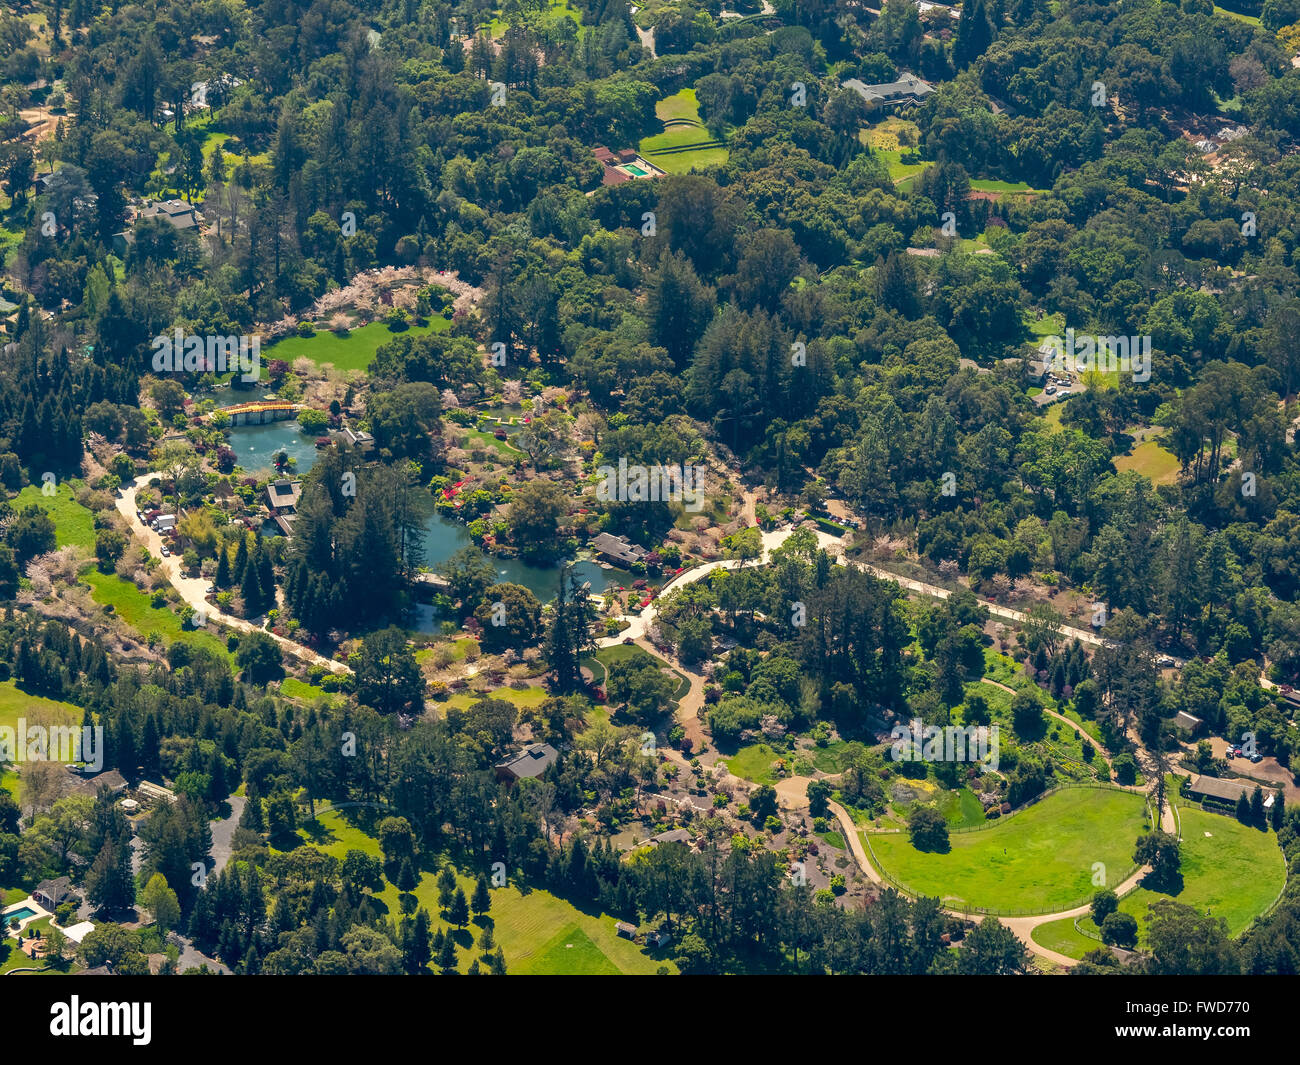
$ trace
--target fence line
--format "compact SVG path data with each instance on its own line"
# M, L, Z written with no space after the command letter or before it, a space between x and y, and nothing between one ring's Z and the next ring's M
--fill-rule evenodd
M1140 794L1123 787L1104 782L1062 782L1028 799L999 817L977 825L949 828L950 834L958 834L988 830L1043 800L1056 792L1071 789L1111 790L1131 794ZM1150 801L1148 796L1147 807L1150 816Z

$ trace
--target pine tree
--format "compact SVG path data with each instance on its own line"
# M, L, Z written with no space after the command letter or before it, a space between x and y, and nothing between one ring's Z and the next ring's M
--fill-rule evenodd
M1236 805L1236 817L1241 823L1246 824L1250 823L1251 813L1251 805L1244 790L1239 795Z
M492 958L490 969L492 975L506 975L507 971L504 956L502 949L499 946Z
M260 617L263 593L258 576L257 567L253 565L245 565L241 585L241 594L244 604L244 611L246 618Z
M246 828L254 832L261 833L265 828L260 795L253 790L248 796L237 827Z
M1280 789L1275 793L1274 802L1270 812L1271 816L1271 825L1275 831L1279 831L1284 823L1285 809L1285 801L1283 791Z
M1257 785L1252 795L1250 803L1250 815L1251 823L1260 827L1265 827L1265 814L1263 797L1261 787Z
M396 884L401 892L412 892L418 884L418 879L412 862L409 856L403 858L399 868Z
M443 940L441 949L438 956L438 964L444 975L455 974L458 960L457 947L454 939L450 935L446 935Z
M232 581L231 569L228 550L226 544L219 544L218 549L218 563L214 582L218 588L223 589L230 588Z
M475 915L481 916L487 913L491 907L491 897L488 879L485 874L480 873L476 883L471 902L471 909Z
M470 915L469 906L464 890L458 887L452 899L448 913L449 920L458 928L466 926L469 922Z
M236 554L233 572L233 581L242 583L248 565L249 557L248 537L244 536L240 540Z
M258 577L263 596L263 612L276 606L275 578L273 560L269 548L262 547L258 552Z
M456 888L456 879L453 867L447 865L442 868L437 881L440 907L445 910L449 906Z

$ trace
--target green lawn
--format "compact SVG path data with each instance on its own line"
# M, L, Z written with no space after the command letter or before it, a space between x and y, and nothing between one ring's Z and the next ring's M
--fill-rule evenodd
M642 139L638 150L642 156L668 173L687 173L693 169L700 170L725 163L728 157L727 148L712 144L717 140L701 121L694 88L686 88L656 103L656 115L665 125L664 132Z
M468 450L473 448L476 444L482 447L493 449L506 459L524 455L523 451L512 446L507 441L499 440L491 433L473 429L465 429L466 441L463 446Z
M1215 4L1213 10L1216 15L1222 16L1238 20L1254 26L1261 26L1260 18L1256 16L1252 16L1228 10Z
M780 778L772 771L772 763L779 758L786 757L788 765L790 758L775 750L766 743L759 743L740 748L735 754L725 759L729 771L735 775L759 784L775 785Z
M106 575L92 567L82 573L80 579L91 587L94 600L101 605L111 605L115 615L147 639L151 635L156 635L167 645L179 640L206 647L233 662L233 656L227 650L225 641L210 632L184 629L179 615L169 606L153 607L151 594L146 593L130 582L115 575Z
M986 820L983 807L977 794L970 789L964 788L943 792L937 806L951 827L968 827L984 824Z
M562 931L536 952L522 970L525 974L554 975L620 975L620 971L576 924Z
M800 752L805 756L809 756L816 769L829 774L841 773L854 755L863 749L863 744L841 740L828 743L825 747L814 746L811 750Z
M548 692L543 688L531 686L523 689L507 687L499 688L487 693L469 692L458 692L440 705L465 709L484 699L498 699L508 702L521 709L539 706L548 696Z
M0 726L15 728L18 717L27 717L33 725L38 719L52 723L79 725L83 718L83 709L70 703L53 700L21 691L14 680L0 681Z
M28 485L10 502L16 512L34 504L47 511L55 526L57 546L61 548L69 545L81 547L93 552L95 543L94 516L90 510L75 501L75 492L81 485L81 481L67 481L57 485L56 494L48 496L43 494L41 484Z
M379 347L397 337L406 334L417 335L447 331L451 323L439 315L433 315L425 326L412 325L407 329L394 332L383 322L374 322L352 330L347 335L340 335L328 330L317 331L313 337L307 338L294 335L277 342L263 353L266 358L283 359L291 364L295 359L305 356L319 365L331 364L339 371L367 370Z
M1118 472L1133 470L1145 476L1155 484L1172 483L1176 481L1180 467L1177 457L1171 452L1167 450L1156 440L1147 440L1134 448L1130 455L1117 456L1113 461Z
M1223 815L1204 811L1197 807L1180 806L1183 889L1174 898L1203 912L1207 911L1226 920L1230 935L1238 935L1275 900L1286 880L1286 865L1274 833L1261 831ZM1139 887L1121 901L1121 910L1132 914L1145 930L1148 904L1169 896ZM1089 930L1094 930L1090 921L1080 923Z
M913 893L938 896L951 905L1031 912L1050 912L1075 906L1091 896L1094 864L1103 862L1112 881L1118 883L1133 867L1132 854L1136 840L1146 824L1143 797L1133 793L1108 789L1082 788L1060 790L1037 804L979 831L952 834L949 853L917 852L906 834L865 834L881 867Z
M294 677L287 677L280 683L280 692L282 696L312 703L319 699L324 698L332 704L340 704L346 702L346 697L338 693L330 693L317 686L309 684Z
M919 127L912 121L892 116L860 132L859 138L871 148L885 163L889 174L896 184L923 171L928 164L923 162L905 163L901 161L902 154L916 150L907 148L900 141L900 133L908 132L919 140Z
M1143 942L1150 903L1169 897L1225 920L1231 936L1237 936L1275 900L1286 880L1286 866L1275 835L1242 825L1233 818L1187 806L1179 806L1183 837L1181 847L1183 887L1176 897L1139 887L1121 899L1120 910L1133 916L1139 922L1139 946ZM1048 923L1033 931L1035 941L1076 959L1101 943L1077 932L1071 920ZM1079 927L1096 935L1098 929L1089 916L1079 919Z
M651 655L642 648L631 644L618 644L598 649L594 656L582 658L581 665L592 669L595 683L599 686L605 686L608 667L616 662L629 660L644 656L670 672L678 681L678 686L673 695L674 702L681 699L689 689L690 680L675 670L669 669L661 659Z
M1098 940L1089 938L1078 931L1074 918L1065 918L1037 926L1031 933L1032 940L1042 946L1071 958L1080 959L1089 951L1104 946Z
M1012 182L990 179L970 179L970 186L973 190L998 193L1042 193L1046 191L1035 188L1024 182Z
M673 965L648 955L637 945L616 935L614 916L586 913L542 889L523 889L514 883L493 890L490 914L497 943L502 947L509 973L545 973L654 974L660 964ZM378 841L357 827L345 823L337 812L324 812L312 827L298 830L304 840L341 860L352 847L381 857ZM449 928L440 915L435 872L425 868L415 893L419 904L429 910L435 928ZM388 884L379 896L394 915L400 913L398 888ZM472 958L480 956L477 947L468 951L461 945L459 970L465 972ZM470 896L475 879L458 870L458 882ZM470 925L475 941L482 929ZM457 933L462 941L466 933Z

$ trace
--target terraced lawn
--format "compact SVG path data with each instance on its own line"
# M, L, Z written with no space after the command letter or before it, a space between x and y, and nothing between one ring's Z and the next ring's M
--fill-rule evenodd
M984 829L952 834L949 853L917 852L906 834L864 834L880 867L912 892L939 897L950 905L1032 913L1045 913L1070 908L1091 897L1094 863L1104 863L1110 882L1119 883L1133 868L1132 854L1136 840L1146 824L1143 796L1129 792L1099 788L1071 788L1058 791L1038 803Z
M700 118L697 98L694 88L687 88L656 103L656 115L664 125L664 132L642 139L638 150L644 158L671 174L685 173L723 164L728 158L727 150L704 125Z

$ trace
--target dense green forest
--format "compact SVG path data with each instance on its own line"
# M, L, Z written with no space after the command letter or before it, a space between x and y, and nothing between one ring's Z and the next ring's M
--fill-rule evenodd
M180 797L143 820L143 869L131 873L131 827L109 796L0 795L0 886L73 874L104 912L123 914L155 872L166 879L194 946L240 973L456 972L459 948L412 893L422 873L491 868L623 921L664 920L679 972L1004 973L1027 967L1023 945L993 917L971 924L888 888L859 908L785 881L797 845L738 845L722 820L701 814L694 850L673 842L628 863L610 840L662 778L632 738L659 734L689 759L702 736L671 720L678 678L636 659L593 665L597 636L615 639L621 620L565 568L599 531L623 535L642 552L627 585L725 555L739 564L664 595L651 633L679 667L711 664L695 725L720 747L832 727L859 746L835 764L837 796L866 820L887 812L889 769L870 745L881 721L988 722L988 706L969 690L992 670L989 602L1022 603L1016 658L1045 694L1006 690L1019 742L997 786L938 769L941 784L1019 803L1092 773L1093 750L1109 749L1120 784L1135 787L1139 747L1156 753L1161 801L1180 710L1217 736L1249 735L1288 772L1300 741L1282 686L1300 683L1300 409L1300 0L966 1L960 9L885 0L879 13L847 0L650 0L509 0L205 0L147 5L36 0L0 14L0 236L8 313L0 358L0 682L81 709L126 780L170 779ZM918 605L886 577L834 562L805 527L758 567L763 541L735 528L741 489L713 484L699 525L678 502L595 501L598 468L702 463L767 493L749 528L841 505L850 563L897 565L956 594ZM1278 908L1238 940L1184 906L1153 919L1140 971L1206 971L1295 972L1299 896L1289 887ZM298 458L259 472L226 433L243 396L290 405L315 458L279 536L260 535L286 510L260 501ZM470 641L551 687L533 706L479 691L455 704L425 663L464 654ZM171 335L263 339L259 387L209 368L158 370L150 345ZM1084 371L1068 382L1051 377L1040 344L1067 334L1146 343L1151 373ZM150 515L183 514L170 551L214 611L264 632L172 633L204 623L137 539ZM384 858L299 845L317 803L358 804ZM462 524L474 547L436 561L436 640L412 626L433 515ZM212 848L210 821L236 793L245 804L221 875L191 879ZM526 738L561 752L543 778L509 789L497 771ZM1079 723L1078 759L1047 750L1040 704ZM500 570L503 562L560 566L554 605ZM148 944L107 932L92 955L138 972ZM910 74L931 90L900 107L860 93ZM743 815L776 834L777 800L762 783ZM442 904L458 934L469 922L453 878ZM1295 807L1274 826L1290 867L1297 828ZM598 149L630 153L654 174L615 171ZM490 935L472 971L506 971ZM385 880L401 888L400 914L377 901ZM1075 971L1112 971L1109 956L1090 956ZM608 697L619 733L592 708Z

